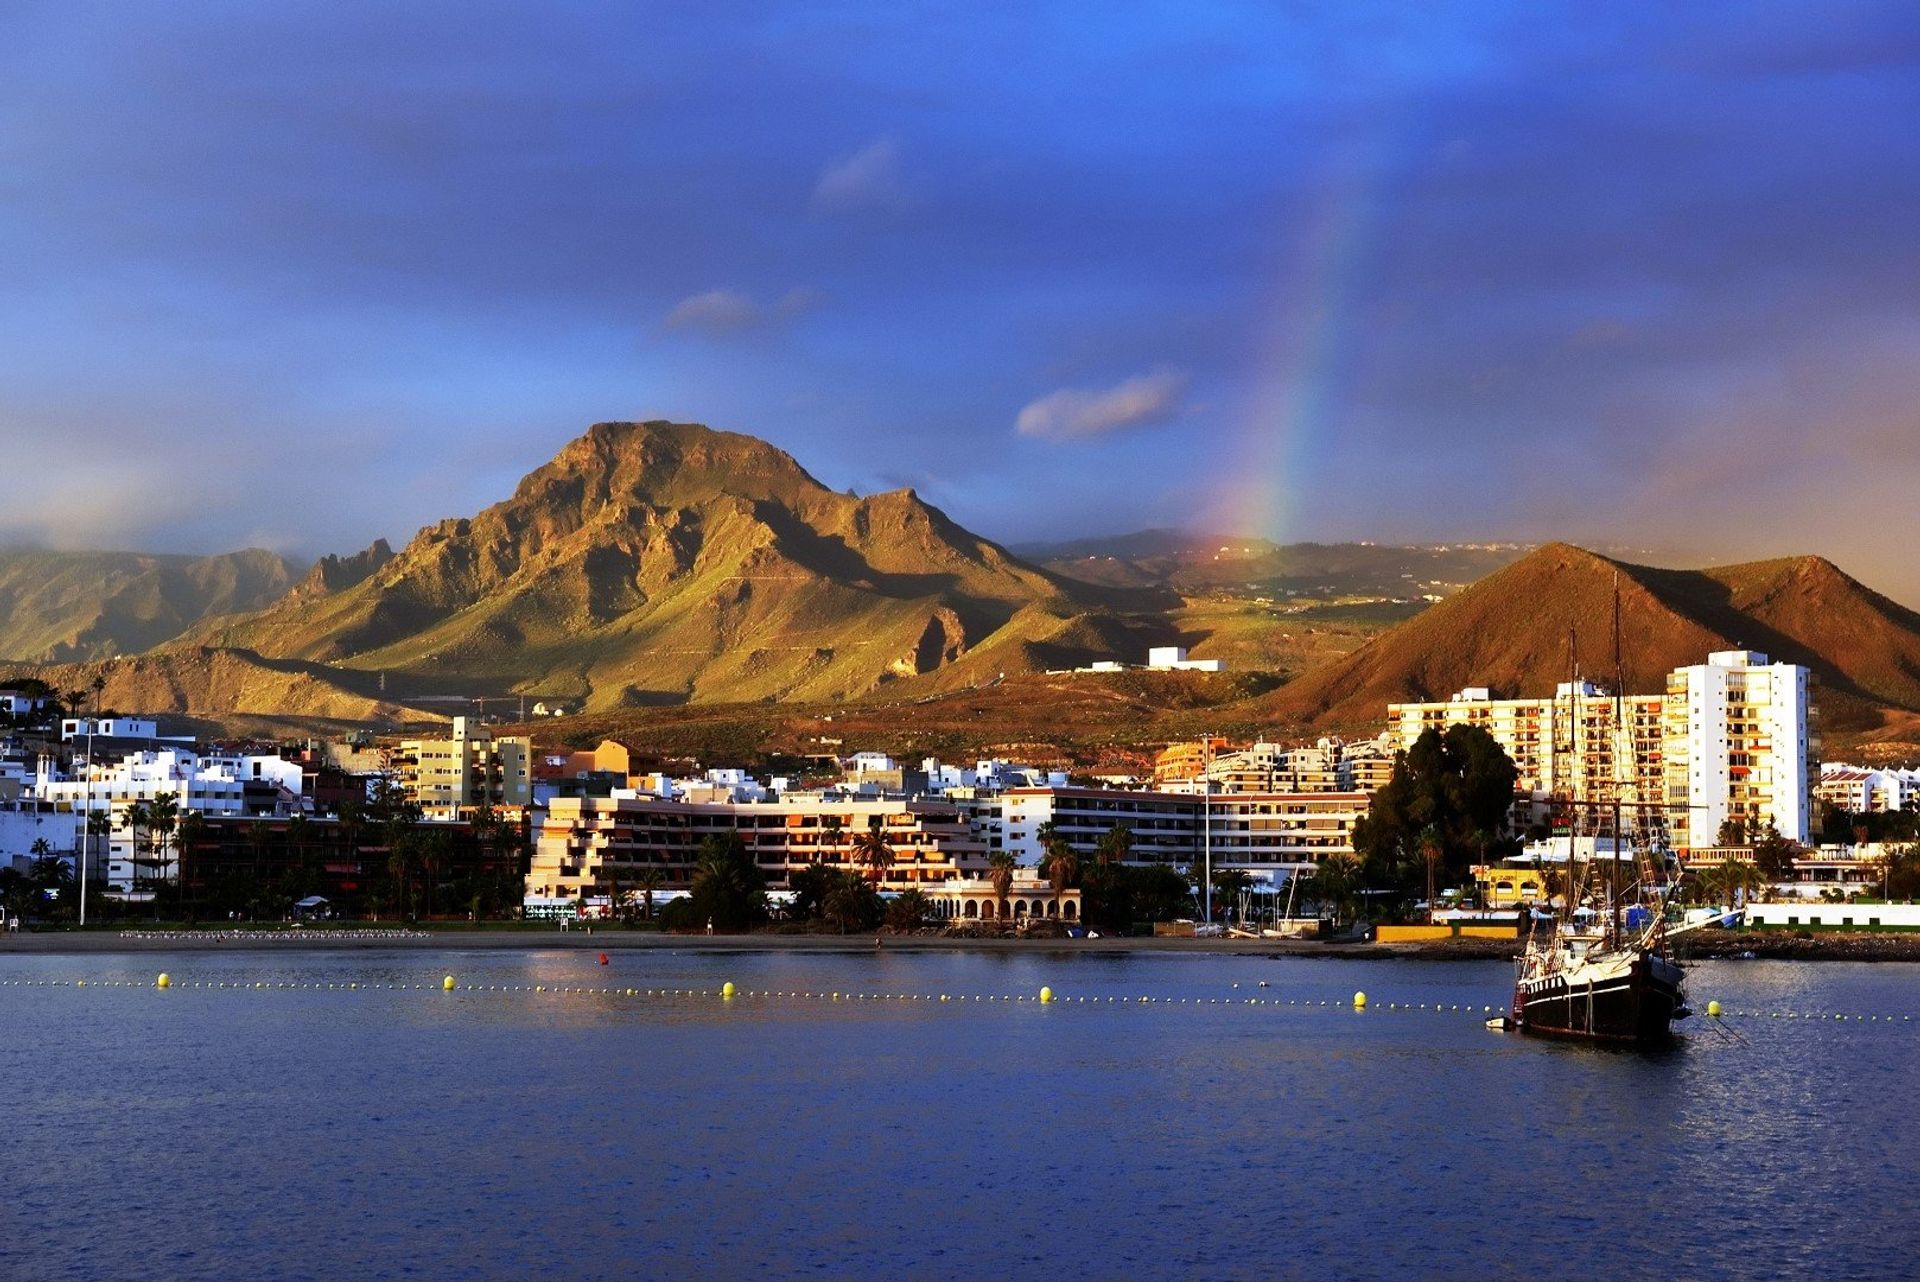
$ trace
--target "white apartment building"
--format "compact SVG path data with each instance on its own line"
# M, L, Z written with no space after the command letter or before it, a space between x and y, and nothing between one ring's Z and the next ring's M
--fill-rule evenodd
M1662 695L1625 695L1621 700L1633 763L1615 762L1618 743L1614 695L1588 682L1560 683L1553 698L1495 699L1486 687L1469 687L1445 702L1390 704L1387 730L1397 750L1408 750L1424 730L1459 724L1480 726L1499 742L1519 770L1518 790L1538 797L1575 796L1601 804L1613 796L1614 780L1632 779L1639 804L1665 807L1665 815L1648 815L1679 848L1713 847L1722 823L1731 816L1775 826L1783 836L1804 843L1810 835L1814 747L1809 671L1793 664L1775 664L1755 651L1712 653L1706 663L1673 670ZM1611 831L1604 807L1580 822L1586 831Z
M75 848L81 843L87 815L109 815L113 828L100 839L106 843L105 876L111 891L124 894L133 892L136 880L173 880L178 866L167 852L137 860L136 842L148 835L134 831L129 821L135 804L151 805L164 794L174 796L180 813L196 812L204 816L281 815L298 803L303 784L301 765L276 756L203 754L185 747L132 753L114 762L76 763L73 775L55 775L49 760L32 782L32 798L68 816Z
M1809 670L1799 665L1770 662L1766 654L1745 650L1716 652L1703 664L1676 669L1669 675L1665 713L1666 797L1673 840L1680 847L1715 846L1721 825L1730 818L1741 818L1751 825L1771 823L1781 835L1804 845L1811 835L1811 803L1817 747L1810 728L1813 718Z
M999 814L988 817L988 848L1008 850L1023 866L1036 864L1044 851L1039 829L1050 822L1056 835L1068 841L1083 860L1092 860L1102 838L1117 825L1130 829L1132 864L1165 863L1186 866L1201 862L1210 848L1212 867L1240 869L1270 881L1310 870L1329 854L1352 854L1353 827L1369 805L1369 794L1357 792L1245 792L1204 794L1061 787L1012 789L999 796Z
M974 835L965 817L950 803L886 799L845 801L817 793L791 796L772 802L688 802L622 793L609 798L555 797L539 826L525 892L530 902L610 894L617 886L631 891L642 869L655 869L672 888L689 885L702 840L712 835L737 834L766 874L770 890L784 890L789 872L818 862L850 869L860 867L854 841L863 832L878 831L894 856L880 884L892 890L925 887L955 879L980 879L987 871L985 847Z
M1611 693L1588 681L1559 683L1552 698L1495 699L1487 687L1466 687L1445 702L1390 704L1387 731L1396 752L1409 750L1427 728L1442 731L1455 724L1476 726L1487 731L1512 759L1518 771L1517 789L1524 794L1575 796L1598 802L1612 798L1616 779L1633 781L1642 803L1655 804L1663 800L1666 784L1664 765L1665 700L1663 695L1630 695L1621 699L1632 741L1634 762L1616 764L1616 702Z
M1920 769L1883 769L1822 761L1815 789L1816 799L1839 810L1851 813L1882 813L1920 807Z
M99 718L77 717L62 719L61 724L61 738L68 741L92 735L96 737L152 740L159 738L157 722L148 718L126 717L103 717Z

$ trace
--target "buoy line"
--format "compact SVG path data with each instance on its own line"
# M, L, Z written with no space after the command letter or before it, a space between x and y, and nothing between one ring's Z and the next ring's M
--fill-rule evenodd
M1328 998L1206 997L1187 995L1060 994L1045 984L1035 993L968 994L917 992L878 992L742 989L730 980L715 988L642 987L617 985L467 984L446 973L437 984L400 981L316 981L220 979L178 981L168 972L158 972L151 981L93 978L0 980L0 987L89 988L151 988L156 990L291 991L354 993L438 990L445 993L567 995L669 1000L770 1001L844 1003L848 1002L1007 1003L1043 1005L1202 1006L1255 1006L1275 1010L1412 1014L1463 1014L1478 1018L1498 1013L1492 1004L1377 1001L1361 990L1344 1002ZM1727 1007L1714 998L1701 1011L1710 1021L1742 1018L1886 1025L1914 1023L1912 1014L1870 1014Z

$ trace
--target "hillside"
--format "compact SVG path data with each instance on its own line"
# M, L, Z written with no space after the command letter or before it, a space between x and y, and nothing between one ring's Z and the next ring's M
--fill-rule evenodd
M525 692L600 708L702 701L854 697L895 679L931 674L961 686L1016 670L1102 658L1110 644L1145 645L1111 609L1115 594L1060 580L961 528L908 489L859 499L824 487L784 452L755 438L689 424L600 423L522 481L512 497L476 515L427 527L396 555L379 545L347 561L324 561L297 591L267 610L197 628L184 642L368 673L467 682L474 693Z
M1161 587L1187 595L1212 594L1321 597L1374 596L1413 599L1449 593L1513 562L1529 550L1522 544L1399 545L1364 543L1323 544L1313 543L1276 544L1262 539L1152 528L1124 535L1024 546L1018 551L1055 574L1109 587Z
M1500 694L1541 695L1567 676L1569 630L1578 633L1584 672L1610 679L1612 598L1616 578L1620 586L1627 689L1658 691L1671 667L1700 662L1709 651L1749 647L1814 669L1823 684L1818 696L1826 728L1846 731L1870 728L1890 709L1920 710L1920 616L1866 588L1820 557L1800 557L1697 570L1659 569L1618 561L1564 544L1551 544L1389 630L1341 660L1306 675L1261 701L1267 713L1284 721L1335 727L1378 726L1389 702L1445 698L1465 685L1488 685Z
M205 557L137 553L0 549L0 658L33 662L79 661L140 652L169 641L210 616L258 610L284 594L294 582L299 569L274 553L256 549Z

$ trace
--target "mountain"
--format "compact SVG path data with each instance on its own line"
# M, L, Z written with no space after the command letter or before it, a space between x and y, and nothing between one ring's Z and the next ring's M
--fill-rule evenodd
M859 498L828 489L782 451L758 439L687 423L599 423L522 481L512 496L476 515L428 526L397 554L378 544L353 559L324 561L283 601L246 617L215 620L184 637L184 646L242 650L276 661L395 676L396 691L422 680L465 682L474 693L520 691L601 708L701 700L834 699L860 695L896 678L938 673L955 684L1083 657L1132 634L1109 608L1115 595L1058 579L960 527L909 489Z
M1166 529L1151 529L1115 536L1022 546L1019 553L1055 574L1095 584L1118 587L1161 587L1188 595L1212 594L1333 597L1363 595L1413 599L1442 595L1504 567L1528 552L1527 545L1511 543L1429 545L1278 543L1245 537Z
M0 658L30 662L66 662L140 652L172 640L202 620L217 615L258 610L287 592L299 569L274 553L256 549L205 557L137 553L0 549Z
M1565 544L1549 544L1389 630L1342 659L1307 674L1262 700L1263 711L1282 720L1354 728L1379 725L1390 702L1441 699L1468 685L1489 686L1499 695L1542 695L1568 676L1569 630L1577 634L1583 672L1611 685L1611 613L1615 581L1620 587L1625 685L1632 692L1660 691L1669 669L1702 661L1710 651L1747 648L1808 666L1819 675L1822 724L1837 731L1866 728L1892 710L1920 710L1920 615L1861 585L1821 557L1799 557L1696 570L1659 569L1620 561Z

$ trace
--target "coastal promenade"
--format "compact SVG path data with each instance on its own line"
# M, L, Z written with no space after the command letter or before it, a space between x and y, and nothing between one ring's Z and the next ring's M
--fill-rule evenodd
M1154 937L1077 939L976 938L935 935L729 934L667 934L651 931L597 930L380 929L180 930L29 931L0 937L0 953L78 954L127 952L344 950L489 951L665 951L669 952L869 954L883 952L968 952L1126 954L1148 952L1217 954L1357 957L1407 955L1404 949L1358 944L1334 945L1296 941Z
M0 935L0 954L99 954L124 952L354 950L463 951L538 951L863 954L880 952L1126 955L1137 954L1195 954L1371 960L1410 959L1437 961L1509 960L1517 954L1519 941L1463 938L1390 944L1176 937L1112 937L1072 939L976 938L940 935L724 934L664 934L656 931L433 928L425 930L369 928L329 929L129 929L45 931ZM1701 931L1687 937L1687 959L1847 960L1920 962L1920 933L1734 931Z

